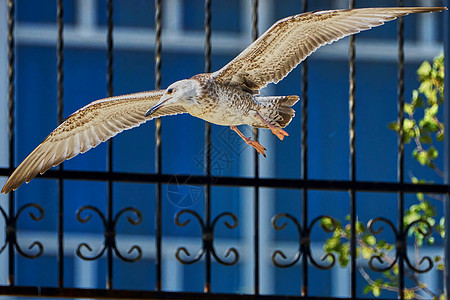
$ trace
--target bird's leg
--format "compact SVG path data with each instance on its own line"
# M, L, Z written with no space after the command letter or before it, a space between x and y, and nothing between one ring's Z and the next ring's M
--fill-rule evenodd
M281 127L275 126L271 124L267 121L257 112L256 111L255 116L263 122L272 132L275 135L281 140L283 140L285 136L289 136L289 134L284 130Z
M265 157L266 157L265 152L266 149L258 142L250 139L250 138L245 136L237 127L238 126L230 126L230 128L238 134L246 143L254 148Z

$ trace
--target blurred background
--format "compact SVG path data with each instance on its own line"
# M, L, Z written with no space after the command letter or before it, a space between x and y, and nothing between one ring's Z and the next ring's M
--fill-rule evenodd
M393 182L397 181L397 134L387 127L397 116L397 23L392 22L356 36L356 118L357 180ZM56 6L54 0L18 0L16 10L16 166L57 126L56 95ZM348 38L320 49L309 58L308 178L313 179L349 180ZM65 0L64 97L64 117L94 100L106 97L106 0ZM154 0L114 0L114 95L154 89L155 73L154 53L155 43ZM65 220L65 286L104 288L106 270L105 257L92 261L81 260L75 253L80 242L88 242L94 252L84 251L88 257L98 250L103 242L103 225L96 214L84 225L75 218L75 211L85 205L93 205L105 214L107 184L99 181L64 180ZM226 247L235 247L241 256L235 266L224 266L212 260L212 292L253 293L253 188L212 186L212 218L225 211L235 213L240 225L232 231L219 222L215 232L217 253L221 258ZM155 280L154 207L155 184L119 182L113 185L114 213L131 205L143 213L142 224L133 227L123 216L118 222L118 247L124 253L137 243L143 250L143 258L133 264L114 258L114 288L153 290ZM201 228L194 220L185 227L175 226L174 215L185 207L204 215L203 187L185 185L163 185L163 291L204 291L204 261L189 265L180 264L175 257L176 249L184 245L193 255L201 246ZM32 260L16 255L16 285L57 286L57 180L38 178L17 189L15 200L19 207L29 202L38 203L45 211L45 217L37 223L24 213L19 221L19 242L25 250L36 239L44 245L44 255ZM292 223L280 232L273 230L271 219L275 214L287 212L301 220L301 190L260 188L260 260L261 294L299 294L301 287L301 262L288 269L277 268L270 259L274 250L282 249L290 258L298 248L298 235ZM204 72L204 2L200 0L163 0L162 67L162 89L172 82ZM187 115L162 118L162 171L167 174L204 174L204 122ZM212 0L212 71L219 69L251 43L251 0ZM412 90L418 88L416 70L424 60L431 60L442 52L442 13L409 16L405 18L405 99L409 101ZM281 142L267 130L260 130L260 141L267 149L267 158L260 157L260 176L270 178L301 178L301 100L294 107L298 113L286 130L291 135ZM155 173L155 127L153 121L114 137L113 170L118 172ZM227 127L212 125L212 172L214 176L253 176L253 151ZM309 294L315 296L350 296L350 269L336 266L328 271L309 268ZM396 223L398 194L357 192L357 218L365 223L371 218L383 216ZM311 219L326 214L344 222L349 212L349 196L347 192L309 191L309 215ZM259 0L259 34L279 19L301 12L301 0ZM107 171L106 144L64 163L65 170ZM2 71L0 77L0 158L0 167L8 168L7 73ZM410 182L414 176L443 184L443 179L431 170L422 166L410 155L414 145L407 145L405 151L405 181ZM301 95L301 71L298 67L278 85L270 85L262 91L263 95ZM7 69L6 26L6 0L0 0L0 64L2 70ZM313 255L319 262L327 235L317 224L311 235ZM341 0L310 0L309 10L348 8L348 1ZM442 287L442 273L433 270L420 277L435 290ZM0 284L7 284L7 250L0 254ZM396 1L381 0L377 1L356 0L357 7L398 5ZM440 6L442 1L405 1L407 6ZM426 248L427 253L442 254L442 240L437 240L435 244ZM358 274L359 297L367 282ZM406 205L415 202L416 195L406 195ZM242 126L241 130L248 136L252 133L250 127ZM0 195L0 205L6 209L6 196ZM395 293L383 292L383 297L396 297ZM442 203L437 200L438 214L442 211ZM387 235L387 239L394 244L394 237ZM6 177L0 177L0 185L4 184ZM442 154L437 163L442 167Z

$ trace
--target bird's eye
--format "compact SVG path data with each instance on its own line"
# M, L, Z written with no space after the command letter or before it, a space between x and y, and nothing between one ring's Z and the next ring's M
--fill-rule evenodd
M173 89L171 88L167 90L167 93L170 94L173 92Z

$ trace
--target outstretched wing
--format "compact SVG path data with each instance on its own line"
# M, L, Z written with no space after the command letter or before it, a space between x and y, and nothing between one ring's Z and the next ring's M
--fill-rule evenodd
M381 25L385 22L410 13L421 13L446 10L445 7L400 7L398 8L370 8L343 10L335 10L311 12L292 16L278 21L234 59L221 69L213 74L214 78L219 82L230 85L241 86L243 89L257 91L272 82L277 83L287 75L297 65L321 46L332 43L349 35Z
M71 115L62 123L35 149L29 154L8 179L1 191L3 193L7 193L18 188L24 181L28 182L39 173L43 173L53 166L87 151L123 131L137 126L151 119L167 115L186 113L185 109L181 106L170 106L162 108L149 117L144 116L147 110L158 102L164 91L160 90L132 94L108 98L95 101L80 109Z

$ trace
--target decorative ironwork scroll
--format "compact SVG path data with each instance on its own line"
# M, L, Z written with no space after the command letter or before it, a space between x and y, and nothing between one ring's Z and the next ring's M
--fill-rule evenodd
M79 257L85 260L96 260L102 256L108 248L111 248L120 259L127 262L136 262L142 258L142 250L138 245L134 245L127 251L127 255L129 255L133 252L137 253L134 257L130 256L126 256L121 253L117 247L116 240L117 233L116 228L117 223L121 216L127 212L133 213L133 216L128 216L127 221L132 225L139 225L142 221L142 213L137 209L133 207L128 207L120 210L112 220L108 220L102 212L94 206L86 205L77 210L76 217L79 222L86 223L92 218L92 214L89 213L83 217L83 212L87 211L91 211L97 214L100 218L104 227L104 242L96 254L92 256L87 256L81 252L83 248L92 253L94 252L93 248L86 242L82 242L78 247L76 252Z
M425 263L427 265L423 268L418 268L412 264L407 255L407 236L409 231L416 226L423 224L425 229L418 227L418 231L425 237L431 236L432 232L432 227L426 220L417 220L406 226L403 231L399 232L394 224L389 220L383 217L378 217L369 221L367 226L369 231L373 234L376 235L380 233L384 230L384 226L377 229L373 228L376 223L382 222L388 225L392 230L396 239L396 254L395 259L385 266L376 266L374 263L375 260L384 265L386 262L381 254L374 254L369 261L369 267L373 270L379 272L383 272L393 268L395 264L399 262L400 255L402 255L405 263L411 270L417 273L425 273L431 270L434 265L433 260L428 256L423 257L419 262L419 266Z
M17 235L17 221L22 213L29 208L34 208L37 212L36 214L31 210L28 214L34 221L38 221L42 220L44 216L44 212L43 208L39 205L34 203L28 203L20 208L15 215L8 217L6 213L2 207L0 207L0 212L5 220L6 226L6 232L4 244L0 248L0 253L2 253L7 246L9 244L13 245L17 252L21 254L24 257L31 259L37 258L43 254L43 246L41 242L37 241L33 242L27 247L29 251L35 248L38 250L33 253L28 253L23 250L20 246L18 242Z
M203 245L194 256L191 254L186 247L179 247L176 252L175 257L183 264L192 264L200 260L205 252L208 250L218 263L229 266L236 264L239 259L239 253L236 248L232 247L226 249L223 258L219 257L214 247L214 233L215 227L219 221L219 220L227 217L231 219L231 221L223 220L226 227L230 229L235 229L238 225L238 218L232 213L228 212L224 212L218 215L212 222L210 226L204 223L201 217L194 210L185 209L178 212L175 216L175 221L176 225L183 227L189 224L192 219L188 218L184 221L180 220L183 215L188 215L197 220L202 230L202 239ZM227 258L231 256L231 260L225 260L224 258ZM182 252L187 257L183 258Z
M281 231L287 227L288 223L279 224L279 220L282 218L289 220L293 223L297 230L299 238L298 241L298 249L290 262L281 262L277 260L277 257L281 257L284 261L288 260L287 256L280 250L275 250L272 256L272 260L275 266L282 268L286 268L291 267L297 263L302 255L305 255L314 266L320 269L325 270L332 268L334 266L336 259L334 255L330 253L326 253L321 259L322 262L328 259L329 261L328 265L319 264L312 255L311 250L311 232L315 224L320 220L327 219L332 223L330 227L322 226L323 230L329 233L331 233L335 231L337 224L336 220L329 216L324 215L316 217L307 228L302 228L302 227L295 217L287 213L282 213L272 217L272 224L275 230Z

